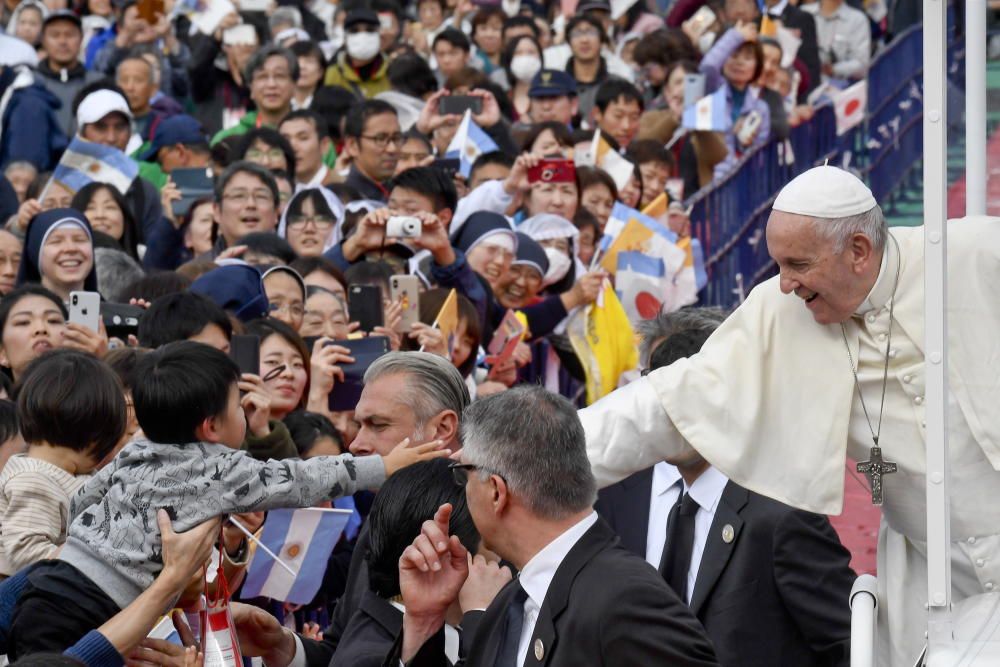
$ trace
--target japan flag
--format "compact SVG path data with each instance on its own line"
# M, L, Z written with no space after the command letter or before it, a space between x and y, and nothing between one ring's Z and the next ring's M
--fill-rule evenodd
M867 81L862 80L838 93L833 97L836 116L837 135L840 136L859 124L864 120L867 108Z

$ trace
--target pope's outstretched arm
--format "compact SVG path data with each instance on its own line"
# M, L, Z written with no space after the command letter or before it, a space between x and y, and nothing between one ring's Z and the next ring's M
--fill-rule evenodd
M663 460L681 464L697 455L680 434L667 414L650 381L644 377L613 392L579 412L586 435L588 455L599 487L603 488Z

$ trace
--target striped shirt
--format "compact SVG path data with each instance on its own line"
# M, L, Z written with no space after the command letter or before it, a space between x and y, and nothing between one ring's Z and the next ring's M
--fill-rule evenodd
M56 549L66 542L70 502L77 491L92 476L88 475L74 475L48 462L21 454L10 458L0 474L0 575L8 577L29 564L55 556Z

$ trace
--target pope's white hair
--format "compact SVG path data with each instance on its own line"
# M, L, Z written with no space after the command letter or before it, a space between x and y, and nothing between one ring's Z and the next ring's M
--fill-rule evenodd
M888 227L880 207L876 205L871 209L863 213L839 218L826 219L820 218L814 219L814 224L821 235L833 243L835 253L841 253L847 246L852 236L858 233L864 234L871 240L874 250L879 253L884 249L888 234Z

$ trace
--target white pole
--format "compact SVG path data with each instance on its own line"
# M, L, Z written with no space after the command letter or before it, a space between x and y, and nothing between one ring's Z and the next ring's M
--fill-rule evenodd
M947 158L946 58L947 8L945 0L923 0L924 116L924 152L925 300L925 385L927 529L928 585L928 653L951 640L950 604L951 599L950 534L948 489L949 473L946 438L947 372L946 272Z
M858 577L853 585L850 597L851 623L850 667L874 667L877 597L877 579L868 573Z
M987 37L986 24L986 0L966 0L965 6L966 86L965 92L966 156L966 215L986 215L986 189L988 176L987 153L987 128L986 113L987 109L986 62Z

